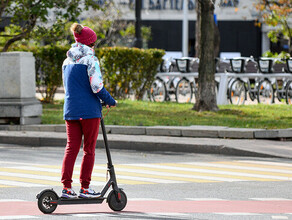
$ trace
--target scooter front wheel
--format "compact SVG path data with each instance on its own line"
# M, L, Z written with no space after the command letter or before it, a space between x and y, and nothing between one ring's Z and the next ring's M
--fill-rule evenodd
M54 212L57 207L57 204L52 204L51 201L53 200L57 200L58 198L58 196L52 191L46 191L42 193L38 199L38 208L45 214L49 214L53 212Z
M125 193L120 188L119 192L112 190L109 194L107 198L107 201L110 208L114 211L122 211L125 207L127 203L127 197Z

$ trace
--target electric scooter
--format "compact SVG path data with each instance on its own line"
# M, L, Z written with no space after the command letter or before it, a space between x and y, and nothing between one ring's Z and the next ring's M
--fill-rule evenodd
M108 162L107 165L107 170L109 173L110 178L104 187L101 192L101 196L98 198L80 198L68 199L59 197L57 193L52 189L46 189L40 192L36 197L38 200L38 207L44 214L49 214L54 212L58 205L62 205L85 204L101 204L105 199L110 207L113 211L122 211L125 207L127 203L127 197L125 193L122 188L118 188L114 167L112 161L107 138L105 126L104 121L102 116L101 118L101 125L106 153ZM105 195L108 190L112 185L112 189L106 198Z

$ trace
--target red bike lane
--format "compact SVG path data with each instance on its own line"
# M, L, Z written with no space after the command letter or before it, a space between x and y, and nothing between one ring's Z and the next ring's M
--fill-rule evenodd
M277 214L292 213L292 200L262 201L251 201L225 200L223 201L220 200L216 201L128 201L126 208L121 212L142 213L214 213L246 213ZM0 202L0 217L7 216L14 216L23 215L38 216L44 214L37 208L37 201L33 202L25 201L12 201L8 202ZM66 214L73 214L96 213L94 214L103 213L114 213L105 202L101 204L77 205L64 205L58 206L54 213L59 215Z

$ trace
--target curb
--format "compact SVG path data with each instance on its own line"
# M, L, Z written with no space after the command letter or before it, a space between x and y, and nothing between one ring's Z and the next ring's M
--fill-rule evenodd
M292 128L286 129L273 129L269 130L265 129L235 128L224 127L220 126L147 126L126 126L110 125L106 125L107 133L112 134L135 135L167 136L178 137L185 137L218 138L252 139L292 139ZM7 131L28 131L51 132L66 132L66 128L64 124L58 125L0 125L0 130Z
M232 143L226 143L216 140L209 142L207 138L183 138L159 136L127 135L122 135L108 134L108 142L111 149L130 150L149 152L172 152L193 153L214 154L240 156L261 157L292 158L289 154L277 154L269 152L265 152L255 149L250 150ZM18 131L14 132L8 131L2 131L0 134L0 143L5 144L11 144L35 147L64 147L67 141L65 133L47 132L34 132ZM105 146L101 134L97 141L97 148L102 148Z

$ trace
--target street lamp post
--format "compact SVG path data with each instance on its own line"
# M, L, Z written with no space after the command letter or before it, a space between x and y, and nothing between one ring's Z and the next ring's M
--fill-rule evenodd
M141 7L142 3L141 1L143 0L135 0L135 15L136 19L135 26L135 36L134 47L141 48L142 48L142 44L141 31Z
M183 25L182 32L183 32L182 39L183 37L182 44L182 53L184 57L187 57L188 55L188 1L186 0L182 0L184 1L183 4Z

